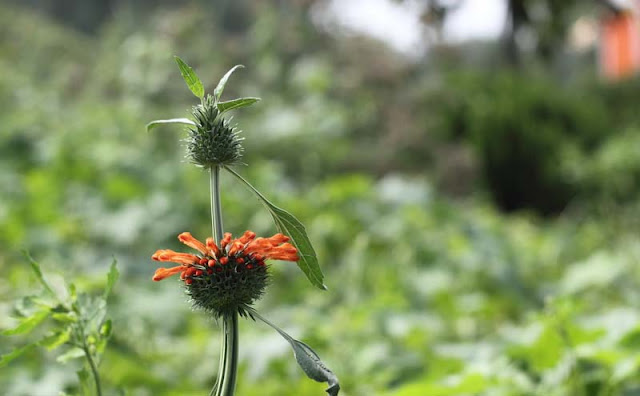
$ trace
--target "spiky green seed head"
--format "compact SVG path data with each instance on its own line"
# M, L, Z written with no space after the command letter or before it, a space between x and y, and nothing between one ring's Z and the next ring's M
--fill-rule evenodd
M211 95L207 95L202 104L195 106L192 111L196 125L189 129L189 133L186 140L187 146L187 156L191 162L199 166L207 168L220 165L232 165L237 163L241 159L243 150L241 143L243 139L239 135L241 131L230 124L229 120L222 117L219 113L215 99Z
M236 312L245 317L244 306L250 306L262 296L268 283L269 276L266 265L246 264L238 263L231 257L226 265L216 265L213 271L204 272L199 276L191 277L192 282L185 284L187 293L190 297L195 308L202 309L217 318Z

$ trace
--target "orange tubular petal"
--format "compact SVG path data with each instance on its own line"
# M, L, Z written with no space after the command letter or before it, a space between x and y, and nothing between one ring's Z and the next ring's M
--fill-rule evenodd
M177 267L165 268L158 268L155 272L154 276L152 277L153 281L159 281L183 271L184 267L182 266L175 266Z
M180 253L166 249L168 250L159 251L154 254L153 258L158 261L167 262L174 262L179 264L188 265L194 264L200 260L200 258L194 255L186 253Z
M282 253L273 254L268 257L268 259L272 259L284 261L290 261L297 262L299 259L299 255L298 257L297 253L293 253L281 252Z
M256 235L254 232L247 230L243 235L243 236L238 239L242 244L246 244L250 242L255 239Z
M282 243L288 242L291 239L285 235L281 233L278 233L273 236L269 238L268 238L274 245L278 245Z
M213 240L213 238L207 238L206 241L206 246L209 250L210 254L215 257L219 257L221 254L220 250Z
M220 242L221 249L225 249L228 244L229 244L232 238L232 234L230 233L224 233L223 239Z
M199 251L201 254L205 255L208 253L207 248L202 242L193 237L191 233L187 232L182 232L178 237L179 240L186 245L194 249Z
M159 256L165 252L165 250L158 250L152 255L152 259L156 261L160 261Z
M240 239L235 239L237 240L232 241L228 253L229 256L235 255L235 254L243 249L245 245Z

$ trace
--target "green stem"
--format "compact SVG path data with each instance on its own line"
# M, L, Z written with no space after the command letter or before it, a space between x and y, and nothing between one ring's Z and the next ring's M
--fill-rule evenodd
M219 182L220 174L220 166L214 166L210 168L210 184L211 206L212 230L212 235L215 242L219 243L223 236L223 228L222 217Z
M102 396L101 386L99 374L97 370L97 367L88 350L85 349L85 354L89 363L94 379L96 388L97 396Z
M210 396L233 396L235 389L238 358L238 316L237 312L223 315L223 334L219 367L217 380L213 388L210 393ZM223 230L219 180L220 176L220 166L210 167L211 204L212 226L213 239L218 243L223 235Z
M235 389L238 358L238 316L237 311L223 316L223 353L224 361L223 365L224 369L223 377L218 379L218 387L215 394L217 396L233 396Z
M95 384L97 396L102 396L101 383L98 370L96 365L93 359L86 341L86 336L85 338L84 330L80 327L80 334L82 341L82 350L83 350L90 367Z

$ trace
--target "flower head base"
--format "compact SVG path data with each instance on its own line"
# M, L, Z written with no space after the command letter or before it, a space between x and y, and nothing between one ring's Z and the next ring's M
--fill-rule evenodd
M256 234L247 230L241 238L233 239L231 233L226 233L218 246L210 237L203 243L186 231L177 237L184 244L198 251L199 254L180 253L170 250L157 250L152 257L156 261L178 263L175 267L157 269L152 280L158 281L179 273L195 306L207 310L217 317L234 312L244 314L243 305L250 305L262 295L267 284L268 276L265 260L273 259L288 261L299 261L297 249L288 242L289 238L281 233L268 238L256 238Z
M215 99L211 95L207 95L204 99L201 105L194 106L192 113L195 119L196 125L189 129L189 134L186 140L187 144L187 156L189 160L199 166L207 168L218 165L231 165L238 162L242 156L243 148L241 144L242 139L239 135L240 131L231 125L229 121L221 116L217 107Z

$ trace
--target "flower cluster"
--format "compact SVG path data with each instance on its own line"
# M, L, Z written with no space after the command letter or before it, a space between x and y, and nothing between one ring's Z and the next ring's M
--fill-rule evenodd
M155 282L179 273L195 306L202 308L218 316L236 311L242 314L244 305L250 305L262 295L267 284L268 276L265 260L299 261L297 249L288 242L290 238L280 233L268 238L256 237L255 232L247 231L240 238L232 239L231 233L226 233L218 246L212 238L207 238L204 244L186 231L177 237L184 244L198 251L199 255L177 252L168 249L156 251L151 258L157 261L178 263L178 266L157 269L153 277Z

